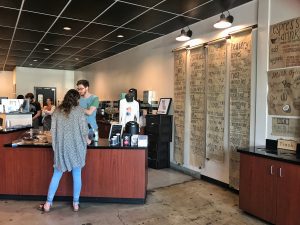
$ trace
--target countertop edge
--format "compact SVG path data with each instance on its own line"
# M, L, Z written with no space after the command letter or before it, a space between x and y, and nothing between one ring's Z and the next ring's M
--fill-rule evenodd
M0 135L3 134L13 133L16 132L20 131L29 130L31 127L32 129L32 126L29 126L25 127L13 129L5 130L0 130Z
M300 156L297 154L292 158L288 158L276 155L276 154L269 153L265 152L265 154L262 153L264 148L266 150L268 150L264 147L252 147L250 148L239 148L238 147L237 152L250 155L254 155L256 156L270 159L284 162L288 163L297 164L295 165L300 165ZM262 149L262 151L261 152L257 152L255 151L259 149ZM298 156L299 158L297 158ZM252 150L249 150L250 149Z
M147 147L131 147L113 146L87 146L87 149L109 149L114 150L112 149L121 150L146 150L149 148ZM11 143L6 144L2 145L7 148L29 148L33 149L42 148L51 148L52 150L52 146L47 144L48 145L14 145Z

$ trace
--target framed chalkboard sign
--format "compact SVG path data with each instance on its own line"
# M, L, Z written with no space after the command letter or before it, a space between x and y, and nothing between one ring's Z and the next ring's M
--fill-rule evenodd
M118 133L121 135L122 135L122 125L120 124L111 124L111 126L109 134L109 140Z
M160 100L158 108L157 114L168 114L169 112L170 107L172 100L172 98L160 98Z

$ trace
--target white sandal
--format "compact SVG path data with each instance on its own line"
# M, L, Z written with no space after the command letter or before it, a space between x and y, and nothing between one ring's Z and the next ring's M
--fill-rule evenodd
M73 203L73 210L74 212L78 212L80 207L79 204L80 203Z

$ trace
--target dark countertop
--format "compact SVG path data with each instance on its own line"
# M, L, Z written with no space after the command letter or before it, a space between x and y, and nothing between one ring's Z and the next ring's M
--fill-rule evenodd
M29 114L33 114L33 112L26 112L12 111L13 112L6 113L2 113L0 114L11 115L18 115Z
M24 131L29 129L33 127L30 126L28 127L13 128L10 128L0 129L0 134L4 134L16 132L20 131Z
M292 151L281 149L273 150L267 149L263 146L259 147L256 147L240 148L237 149L238 152L247 154L254 155L258 156L275 160L282 161L286 162L300 165L300 152Z
M88 145L88 149L126 149L130 150L135 149L144 150L148 148L146 147L125 147L118 145L114 146L110 146L108 140L109 139L99 139L99 142L92 143L91 145ZM8 144L4 144L4 147L12 147L16 148L20 147L25 148L51 148L52 146L52 145L48 143L26 144L14 144L10 143Z

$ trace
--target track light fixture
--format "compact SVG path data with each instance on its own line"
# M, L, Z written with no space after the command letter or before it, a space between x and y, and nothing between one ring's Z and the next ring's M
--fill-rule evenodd
M181 34L177 37L176 38L177 41L187 41L191 39L192 33L192 32L189 28L188 26L188 31L185 31L183 27L183 29L181 29Z
M223 12L222 13L220 16L220 20L214 24L214 27L218 29L222 29L230 27L232 25L234 18L232 15L231 16L228 10L227 13L228 11L228 15L226 18Z

